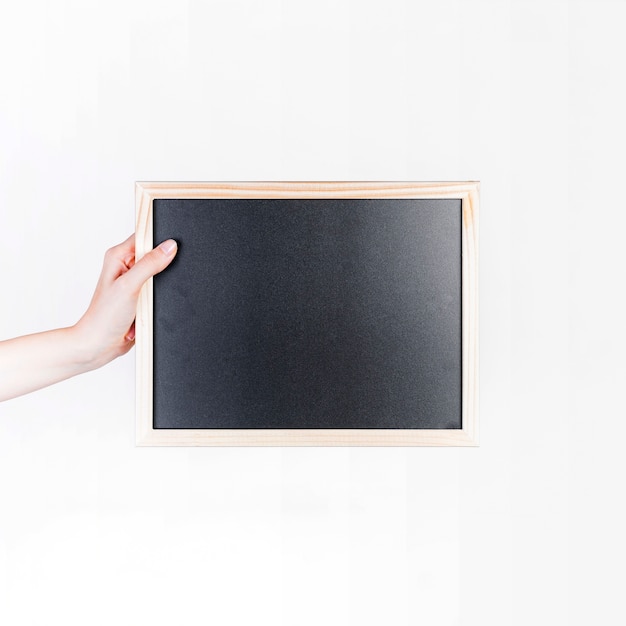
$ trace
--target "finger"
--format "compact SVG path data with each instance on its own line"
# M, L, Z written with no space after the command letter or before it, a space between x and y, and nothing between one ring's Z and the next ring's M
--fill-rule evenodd
M132 293L138 294L146 280L165 269L172 261L176 254L177 250L177 244L174 240L170 239L163 242L156 248L146 254L127 271L124 275L119 278L129 288Z
M136 331L135 330L135 322L134 320L129 330L126 334L124 338L127 341L133 341L135 338Z
M111 283L131 267L134 262L135 250L135 236L134 232L128 239L106 251L101 276L101 281Z
M131 254L134 256L135 250L135 234L133 233L123 242L117 245L112 247L111 250L116 256L125 257Z

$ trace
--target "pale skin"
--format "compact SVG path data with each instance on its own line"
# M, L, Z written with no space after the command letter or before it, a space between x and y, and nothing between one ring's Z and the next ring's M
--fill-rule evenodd
M177 250L176 242L170 239L162 243L135 263L135 238L134 234L124 242L108 250L105 255L102 271L89 307L79 321L72 326L0 341L0 401L7 400L42 388L79 374L96 369L129 351L135 343L135 333L134 322L138 296L142 286L149 278L165 269L175 257Z

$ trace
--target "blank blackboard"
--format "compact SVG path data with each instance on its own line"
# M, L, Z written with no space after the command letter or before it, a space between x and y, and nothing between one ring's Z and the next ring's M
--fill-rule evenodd
M172 265L152 280L152 368L151 431L157 435L164 431L292 432L405 431L461 431L464 426L464 247L464 209L462 197L193 197L152 197L150 218L153 244L174 237L180 248Z

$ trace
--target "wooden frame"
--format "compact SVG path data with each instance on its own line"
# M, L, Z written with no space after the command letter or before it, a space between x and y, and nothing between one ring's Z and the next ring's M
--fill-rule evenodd
M152 421L153 345L152 307L153 303L152 278L147 282L140 293L136 321L137 373L137 407L136 444L142 446L478 446L478 182L243 182L175 183L137 182L136 187L136 259L140 258L153 247L152 206L153 199L232 198L424 198L460 199L462 203L462 420L462 428L445 430L357 429L300 429L296 430L264 429L249 430L154 429Z

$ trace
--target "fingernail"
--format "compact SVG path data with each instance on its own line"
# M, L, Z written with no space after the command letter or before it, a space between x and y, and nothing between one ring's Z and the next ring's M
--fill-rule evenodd
M159 247L162 251L164 254L169 255L177 248L177 244L175 240L171 239L170 239L161 243Z

